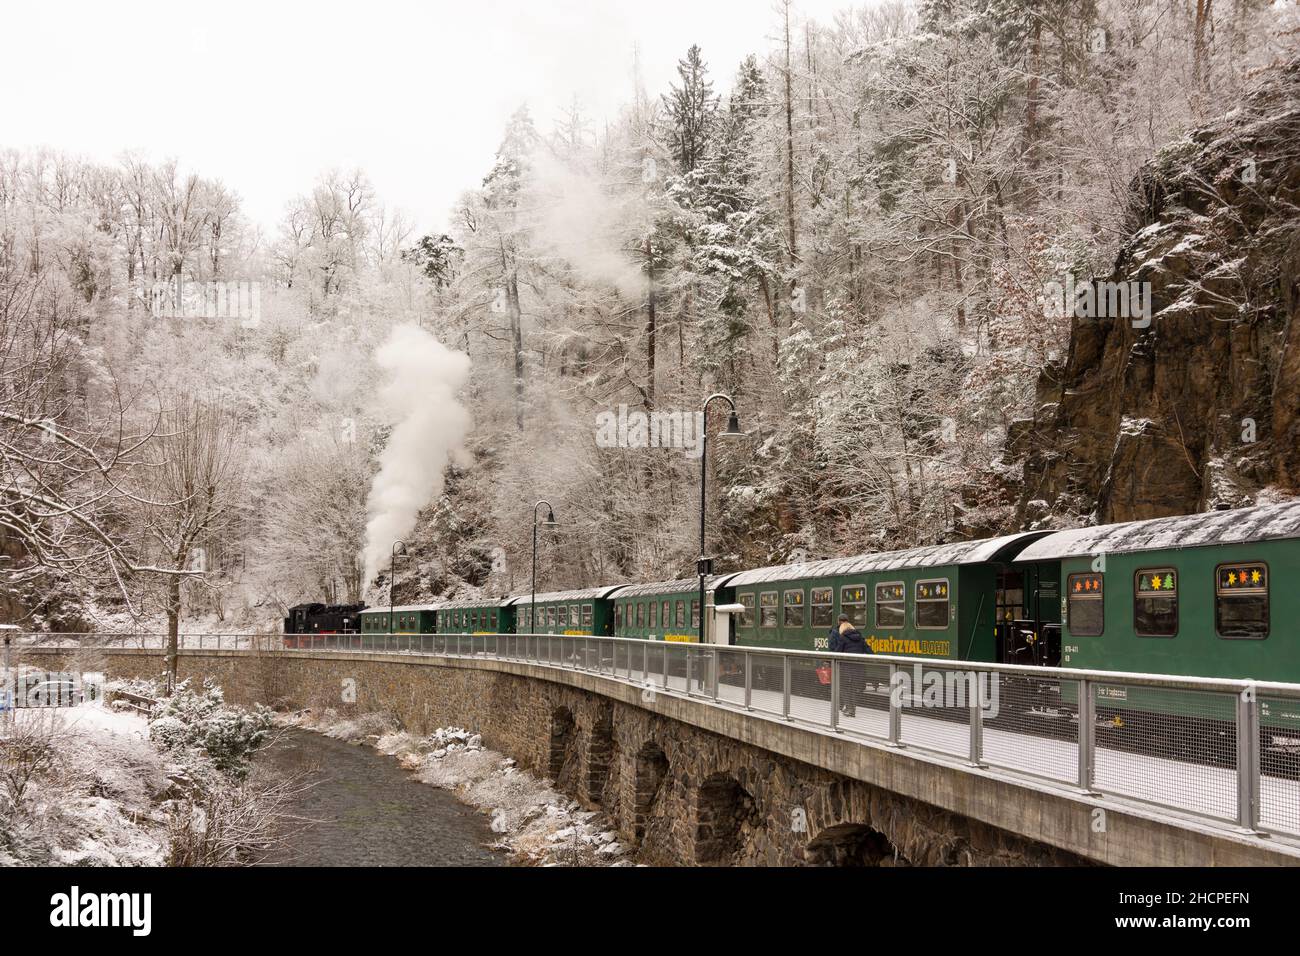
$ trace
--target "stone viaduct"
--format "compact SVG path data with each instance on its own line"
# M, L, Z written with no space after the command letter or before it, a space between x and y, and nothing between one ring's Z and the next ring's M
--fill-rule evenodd
M355 652L181 650L180 677L214 678L236 704L262 703L281 710L331 708L343 715L385 712L414 734L454 724L481 732L485 743L558 786L589 808L603 810L648 863L704 865L1251 865L1300 863L1297 849L1079 793L1009 779L948 759L861 741L791 722L641 688L609 677L515 661ZM51 669L102 670L110 677L158 676L163 666L161 651L134 649L24 652L24 663Z

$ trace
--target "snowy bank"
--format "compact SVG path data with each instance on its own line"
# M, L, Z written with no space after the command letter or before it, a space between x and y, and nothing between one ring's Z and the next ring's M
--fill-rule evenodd
M459 727L444 727L427 736L417 736L397 727L394 721L381 714L368 714L349 719L329 709L320 714L307 710L280 718L283 724L310 730L338 739L369 746L396 759L421 782L452 791L463 802L490 816L492 831L500 836L494 847L508 851L517 864L547 866L633 866L631 849L621 843L602 812L584 811L578 803L554 788L551 780L541 779L517 766L515 760L484 747L480 734Z

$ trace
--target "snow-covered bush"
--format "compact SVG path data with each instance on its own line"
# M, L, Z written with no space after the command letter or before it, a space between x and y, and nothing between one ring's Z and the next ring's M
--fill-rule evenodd
M163 700L155 710L149 725L149 737L166 751L180 755L201 753L208 758L216 769L236 777L243 777L247 772L249 758L266 740L272 725L272 711L260 705L252 711L226 705L221 688L207 678L200 691L193 691L188 680L179 684L171 697Z

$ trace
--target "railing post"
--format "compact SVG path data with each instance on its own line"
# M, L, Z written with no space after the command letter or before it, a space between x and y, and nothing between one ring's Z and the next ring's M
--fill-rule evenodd
M687 696L690 697L691 693L692 674L693 670L692 665L692 654L689 646L687 646L685 652L685 660L686 664L685 675L685 688Z
M666 692L668 689L668 667L669 649L670 643L665 640L662 658L663 664L662 668L663 686Z
M982 757L983 743L983 715L982 684L979 678L979 674L970 670L972 681L969 718L970 726L970 738L969 761L972 767L983 767Z
M888 739L891 746L902 747L901 732L902 700L901 695L894 694L897 687L896 676L899 665L890 663L889 668L889 716Z
M712 670L712 699L716 703L719 698L720 651L717 647L710 649L709 659Z
M1095 765L1095 734L1096 726L1094 692L1092 681L1080 678L1077 682L1078 738L1078 787L1085 792L1093 792L1093 780Z
M782 655L783 687L782 715L784 719L789 720L791 707L791 665L790 658L786 655Z
M752 656L749 651L745 651L744 656L744 706L747 711L752 711Z
M840 662L836 660L831 660L831 705L830 728L836 732L843 732L839 724L840 712L841 678Z
M1249 687L1236 694L1238 801L1238 823L1245 830L1256 833L1259 829L1260 791L1259 718L1257 694L1254 687Z

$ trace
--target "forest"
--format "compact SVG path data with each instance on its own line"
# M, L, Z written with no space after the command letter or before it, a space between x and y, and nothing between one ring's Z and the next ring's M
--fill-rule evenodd
M680 448L626 448L597 440L602 416L625 409L690 417L714 391L734 398L741 440L708 441L709 550L719 570L858 553L1131 515L1102 489L1037 499L1011 446L1042 411L1044 382L1080 360L1080 322L1050 308L1043 289L1068 277L1107 277L1131 253L1151 172L1196 166L1196 132L1228 121L1256 91L1295 73L1300 6L1247 0L885 0L817 23L786 0L765 12L774 42L738 63L715 63L683 24L676 83L646 90L630 50L625 104L616 118L594 118L577 99L558 116L535 116L522 103L503 130L495 158L450 210L421 211L446 225L426 233L379 195L363 169L320 170L269 228L243 211L237 186L128 150L108 165L51 150L0 150L0 572L6 619L32 631L272 627L300 601L397 603L527 591L531 575L534 500L546 498L557 520L539 534L538 590L690 576L698 553L699 458ZM401 353L434 339L449 376L430 401ZM229 289L256 289L256 306L181 308L171 290ZM379 493L403 470L418 472L402 518L376 524ZM395 405L425 419L403 447ZM1184 500L1209 508L1207 477ZM1249 494L1277 492L1270 472L1252 483ZM709 435L725 428L725 408L711 406Z

